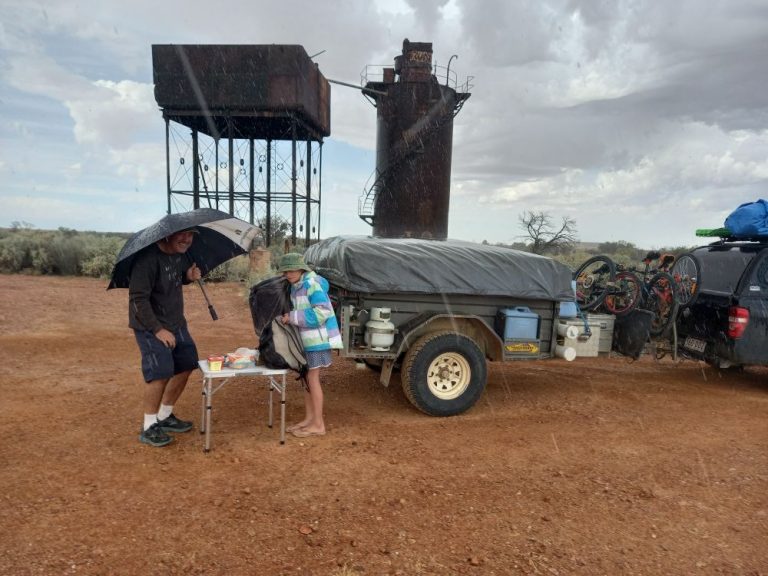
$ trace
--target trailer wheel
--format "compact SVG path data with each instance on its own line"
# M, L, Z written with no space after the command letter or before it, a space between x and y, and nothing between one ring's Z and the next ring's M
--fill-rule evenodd
M432 416L449 416L461 413L472 407L480 397L486 385L487 369L484 354L473 340L463 335L452 332L439 332L425 335L414 343L407 352L403 364L401 374L402 387L407 398L418 409Z

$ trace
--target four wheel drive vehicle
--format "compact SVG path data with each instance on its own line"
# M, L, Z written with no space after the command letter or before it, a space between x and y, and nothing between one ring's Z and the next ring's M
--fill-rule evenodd
M677 321L678 349L682 355L696 359L702 359L713 365L724 368L735 366L768 364L768 238L761 241L737 241L725 240L695 249L691 253L698 265L698 276L693 296L679 313Z
M340 236L328 239L312 246L305 253L306 261L330 283L329 293L340 324L344 346L340 353L380 371L380 383L388 385L392 372L399 367L403 389L410 402L426 414L444 416L462 413L476 403L486 386L487 360L496 361L546 358L554 355L556 323L559 302L574 300L571 269L549 258L501 247L449 240L443 241Z

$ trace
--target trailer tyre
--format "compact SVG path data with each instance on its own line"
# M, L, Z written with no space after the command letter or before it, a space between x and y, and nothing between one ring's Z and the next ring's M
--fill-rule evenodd
M472 407L480 397L485 388L487 375L487 368L484 354L474 341L463 335L452 332L439 332L425 335L414 343L406 353L401 372L402 387L407 398L418 409L432 416L449 416L461 413Z

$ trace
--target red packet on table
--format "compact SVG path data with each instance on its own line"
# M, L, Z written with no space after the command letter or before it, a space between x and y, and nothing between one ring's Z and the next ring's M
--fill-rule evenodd
M253 349L243 348L238 348L235 352L229 353L226 356L225 365L230 368L236 369L251 368L255 367L255 364L258 357L258 351Z

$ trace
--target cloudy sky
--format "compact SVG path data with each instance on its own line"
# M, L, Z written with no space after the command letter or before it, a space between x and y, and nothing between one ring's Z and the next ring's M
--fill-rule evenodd
M81 0L77 2L0 0L0 227L24 221L38 228L66 227L81 230L134 231L151 223L165 212L165 126L153 96L151 44L300 44L313 56L325 77L357 84L366 64L391 65L404 40L432 42L436 64L444 66L455 53L452 65L461 82L472 76L472 96L455 120L449 237L475 241L510 242L520 239L519 214L540 209L553 216L574 218L581 241L629 241L646 248L698 244L694 229L719 227L736 205L768 196L768 8L766 0L518 0L340 0L146 1ZM332 85L331 133L323 149L322 237L371 231L357 216L358 198L375 166L375 108L354 89Z

